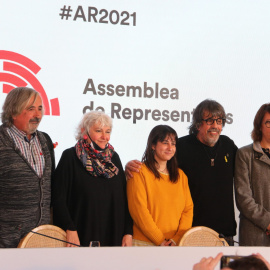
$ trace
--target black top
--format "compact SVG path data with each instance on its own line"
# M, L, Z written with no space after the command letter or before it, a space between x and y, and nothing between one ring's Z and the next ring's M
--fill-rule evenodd
M236 234L236 225L234 211L233 188L234 165L237 148L233 141L226 136L221 135L218 141L214 147L210 147L200 142L195 135L189 135L178 139L177 146L177 158L179 167L184 171L188 178L189 185L194 205L194 209L193 226L204 226L212 228L214 230L227 236L232 236ZM214 166L211 166L211 159L214 159Z
M268 156L269 159L270 157L270 155L269 148L262 148L263 152Z
M64 151L54 174L53 181L53 196L54 218L54 224L66 230L77 230L81 245L85 246L89 246L90 241L100 241L101 246L121 246L122 238L125 234L132 234L132 220L129 214L128 210L126 194L126 180L120 159L117 153L113 154L112 161L119 169L119 174L109 179L100 177L93 177L86 170L81 162L77 157L75 147L73 147Z

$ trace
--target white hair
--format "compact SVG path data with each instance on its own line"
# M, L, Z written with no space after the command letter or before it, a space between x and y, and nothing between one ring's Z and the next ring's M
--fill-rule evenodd
M108 126L111 128L112 128L112 120L110 116L101 111L90 111L92 112L85 113L77 128L76 134L75 139L76 137L76 140L82 139L83 137L90 128L97 123L99 123L101 127Z

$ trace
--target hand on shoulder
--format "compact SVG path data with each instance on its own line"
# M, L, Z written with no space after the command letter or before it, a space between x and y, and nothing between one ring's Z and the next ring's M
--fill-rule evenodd
M131 160L133 161L129 161L126 165L125 168L125 172L127 179L133 178L133 172L139 172L142 164L140 161L136 160Z

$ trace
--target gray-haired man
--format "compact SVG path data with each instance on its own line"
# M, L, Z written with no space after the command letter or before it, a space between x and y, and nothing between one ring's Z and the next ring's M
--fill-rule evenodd
M47 134L36 130L43 116L43 107L42 100L38 92L33 89L25 87L19 87L14 89L8 94L4 103L1 117L3 123L0 127L0 247L16 247L22 237L35 227L50 222L51 182L51 176L54 165L54 153L52 141Z

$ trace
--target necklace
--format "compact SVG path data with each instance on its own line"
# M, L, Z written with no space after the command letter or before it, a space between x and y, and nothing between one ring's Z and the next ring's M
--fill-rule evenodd
M203 148L207 156L210 160L210 164L212 167L215 166L215 160L217 156L217 150L216 148L216 153L214 158L211 158L208 153L204 145L202 145ZM212 151L211 156L213 156L213 152Z
M157 168L158 171L162 173L166 173L167 171L167 164L166 164L164 169L162 170L161 171L160 166L158 163L157 166L158 167L160 168Z
M166 167L162 170L159 169L157 170L163 173L167 170L167 167Z
M218 150L218 145L219 141L212 147L210 148L209 146L209 151L211 152L211 156L213 156L213 151L212 153L211 148L215 151L216 151L215 157L213 158L210 157L206 149L204 144L197 138L197 135L196 138L197 140L204 150L207 156L210 160L210 164L212 167L215 166L215 160L217 156Z
M169 175L169 173L166 169L166 168L162 171L158 170L158 172L165 175Z

